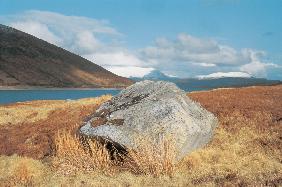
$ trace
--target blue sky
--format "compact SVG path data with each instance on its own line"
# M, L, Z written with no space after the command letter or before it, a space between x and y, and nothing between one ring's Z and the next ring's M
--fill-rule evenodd
M182 77L192 77L220 72L225 73L232 72L247 73L253 76L282 80L282 1L276 0L189 0L114 0L88 1L63 0L59 1L51 0L0 0L0 23L12 26L67 49L80 55L118 74L125 76L141 76L155 68L167 74ZM71 30L66 38L64 33L68 30ZM73 22L77 18L81 19Z

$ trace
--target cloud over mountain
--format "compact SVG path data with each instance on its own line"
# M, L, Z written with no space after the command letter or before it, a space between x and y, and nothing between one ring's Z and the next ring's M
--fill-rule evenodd
M223 44L212 38L202 38L183 33L177 35L175 39L161 38L156 39L151 45L135 50L129 49L124 43L124 35L111 25L109 21L77 16L70 16L52 12L32 10L18 14L0 17L0 21L4 23L42 39L71 51L93 62L106 68L114 73L124 76L143 76L154 69L158 69L165 73L183 77L194 77L198 75L210 74L216 72L235 72L240 71L245 72L254 76L263 77L267 76L269 68L282 68L279 66L269 62L264 62L263 57L267 54L264 52L246 48L239 49Z
M155 67L166 71L163 66L171 68L169 69L174 69L171 64L185 72L186 71L193 71L197 74L192 74L192 76L203 73L209 74L213 72L223 71L227 72L232 71L242 71L257 77L266 77L268 68L275 67L279 68L277 64L263 62L263 57L267 54L263 51L259 51L252 49L245 48L238 50L229 46L220 44L220 43L213 39L207 39L199 38L183 33L178 35L175 40L171 40L164 38L157 39L152 46L146 47L140 51L142 57L153 64Z
M179 34L176 40L169 40L165 38L157 39L154 45L146 48L141 51L141 52L146 58L155 60L164 61L180 61L184 63L193 63L198 64L201 66L209 66L208 64L216 65L217 64L231 65L235 65L243 63L248 57L244 55L243 51L238 51L228 46L224 45L220 45L217 41L210 39L203 39L199 38L186 34Z

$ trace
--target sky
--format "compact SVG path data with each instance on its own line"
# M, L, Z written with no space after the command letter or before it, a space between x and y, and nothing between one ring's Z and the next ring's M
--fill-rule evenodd
M209 77L213 75L225 75L263 77L270 79L282 79L282 1L278 0L152 0L49 0L0 0L0 23L11 26L71 51L119 75L128 77L133 76L140 77L154 70L159 70L170 76L185 77Z

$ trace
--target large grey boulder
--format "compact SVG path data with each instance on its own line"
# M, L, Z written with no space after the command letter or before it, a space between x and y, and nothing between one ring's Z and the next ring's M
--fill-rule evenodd
M149 139L157 145L163 137L168 137L172 138L176 148L177 160L181 159L190 152L207 144L212 137L214 128L217 126L217 118L211 113L189 98L184 91L180 90L175 84L167 82L161 81L156 82L152 81L141 81L123 90L109 101L102 104L92 116L90 120L85 123L80 129L81 133L88 136L103 138L114 142L129 149L133 149L139 146L140 137L144 139Z

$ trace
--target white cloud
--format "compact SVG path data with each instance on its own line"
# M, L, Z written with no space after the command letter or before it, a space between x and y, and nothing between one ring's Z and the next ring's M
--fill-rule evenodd
M202 39L183 33L181 34L179 34L177 38L177 41L175 41L175 47L180 49L181 50L188 50L185 52L189 51L191 53L201 53L214 52L218 52L219 48L219 47L216 41L209 39Z
M44 24L38 23L40 22L36 22L29 20L21 22L13 22L9 25L19 30L21 30L32 35L49 42L53 44L60 44L61 41L59 37L58 37L50 31L48 27Z
M15 19L20 21L27 20L32 20L35 22L43 23L47 25L51 28L58 31L59 32L64 32L64 34L74 33L83 31L88 30L94 33L101 33L106 34L119 35L120 33L115 29L109 25L109 23L105 20L99 20L86 17L76 16L69 16L53 12L46 11L30 10L32 11L27 11L22 14L11 16L10 15L10 19Z
M214 73L206 75L198 75L197 78L202 79L216 78L229 77L242 77L247 78L251 77L251 75L247 73L243 72L218 72Z
M110 71L121 76L128 77L142 77L147 74L154 70L153 68L147 68L132 66L121 66L123 67L116 66L112 66L108 67L106 66L105 68Z
M215 67L216 65L217 64L207 63L193 63L193 65L195 65L205 67Z
M90 31L83 31L79 33L78 32L75 39L77 40L73 43L75 43L75 47L79 48L79 50L84 51L82 52L87 53L99 50L102 46L102 43L96 38L95 37ZM75 49L74 49L72 50L77 50Z
M155 45L147 47L141 50L143 57L149 60L156 60L162 63L166 62L168 63L172 62L190 63L194 64L199 63L199 65L207 67L207 64L212 64L209 66L215 66L216 64L233 65L239 64L246 60L242 52L238 51L231 47L224 45L218 44L215 40L209 39L203 39L199 38L186 34L179 34L176 40L170 40L163 38L156 40Z
M7 22L7 24L13 27L47 41L58 45L81 55L91 52L99 50L100 51L104 49L104 47L113 45L110 42L115 38L122 35L112 27L111 27L107 21L88 18L86 17L72 16L68 16L57 13L44 11L26 11L25 13L5 17L1 17L4 23ZM100 42L101 37L109 38L109 42Z
M227 45L223 45L212 39L207 39L199 38L186 34L179 34L175 40L170 40L166 38L160 38L155 41L154 45L146 47L140 50L140 53L145 62L151 62L151 65L155 68L164 71L170 71L172 74L171 70L178 71L177 75L190 73L190 76L196 76L200 74L209 74L215 72L231 72L242 71L257 77L266 77L267 75L268 69L279 66L273 63L265 63L262 59L267 54L263 51L259 51L252 49L243 48L238 50Z
M84 55L85 58L102 66L111 66L109 65L116 66L137 66L137 67L146 65L145 64L145 62L141 60L134 55L129 52L118 50L120 51L115 51L108 53L107 52L103 53L97 53Z
M278 68L280 67L276 64L272 63L263 63L260 58L260 57L265 55L265 52L261 51L257 51L250 49L249 49L244 52L247 53L248 53L250 58L250 63L245 64L240 67L240 70L248 73L256 77L266 77L267 75L267 69L273 67Z

